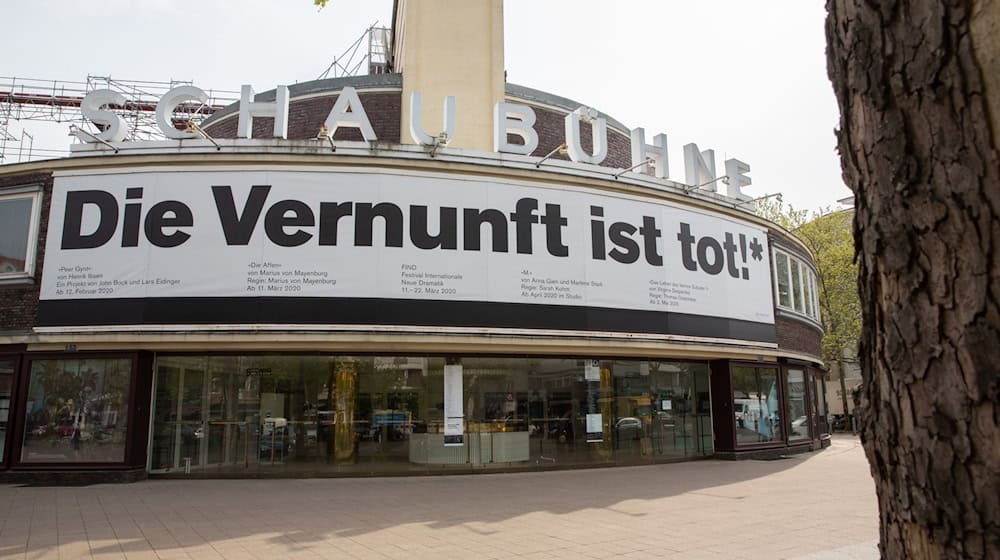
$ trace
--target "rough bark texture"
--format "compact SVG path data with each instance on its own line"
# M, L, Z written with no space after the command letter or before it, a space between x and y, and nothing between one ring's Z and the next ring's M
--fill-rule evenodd
M842 113L838 138L845 180L856 192L855 234L864 325L860 353L864 383L858 410L863 441L877 487L881 520L881 551L884 558L1000 558L1000 247L1000 159L997 152L996 77L996 40L978 29L980 17L996 21L997 2L827 0L828 69Z

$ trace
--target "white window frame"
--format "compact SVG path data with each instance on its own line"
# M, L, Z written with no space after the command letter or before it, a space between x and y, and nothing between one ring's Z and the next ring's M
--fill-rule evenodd
M806 261L789 251L780 249L772 246L773 279L773 289L775 305L780 310L796 315L806 317L818 323L822 321L818 304L818 295L817 291L818 285L817 273ZM779 287L779 273L777 265L777 259L779 254L788 259L786 278L789 291L789 305L782 305L780 300ZM796 288L792 271L795 266L799 267L799 290L803 311L795 310L795 299L794 294ZM810 285L807 291L806 284ZM810 302L805 302L808 297Z
M0 273L0 284L21 283L34 278L37 259L42 200L42 186L37 184L0 189L0 202L19 199L31 199L31 207L26 249L24 270L10 273Z
M818 275L812 275L812 286L814 303L813 303L816 316L816 320L822 322L822 317L821 310L819 305L818 290Z
M788 273L791 269L791 263L788 254L782 251L772 249L773 252L771 262L774 263L774 300L777 307L784 308L788 308L781 303L779 277L778 256L779 254L785 258L786 279L788 279ZM787 298L789 305L793 305L792 287L789 279Z

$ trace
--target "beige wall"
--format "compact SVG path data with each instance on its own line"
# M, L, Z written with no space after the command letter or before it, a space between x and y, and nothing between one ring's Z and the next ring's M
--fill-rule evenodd
M401 122L401 135L403 143L414 143L409 133L409 102L412 91L418 91L423 97L423 129L434 136L442 131L442 106L445 95L456 96L456 133L448 147L492 151L492 107L504 99L503 23L503 0L400 0L397 6L395 48L395 70L403 73L403 108Z

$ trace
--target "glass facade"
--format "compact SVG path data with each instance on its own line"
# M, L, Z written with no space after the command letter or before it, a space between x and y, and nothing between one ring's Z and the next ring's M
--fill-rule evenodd
M797 441L809 439L809 418L806 399L806 378L802 369L787 369L786 374L786 400L787 410L786 417L790 419L789 441Z
M811 391L813 403L814 419L814 424L820 433L829 433L829 428L827 420L827 406L825 388L825 381L822 373L818 372L811 376L812 382Z
M708 368L707 363L495 357L366 356L276 355L244 356L162 356L157 357L150 466L153 472L247 472L277 470L306 473L317 471L370 472L411 472L463 468L543 468L551 466L604 463L638 464L712 454L713 450ZM455 432L447 426L456 417Z
M132 363L130 359L105 359L35 360L31 362L29 386L25 410L25 427L20 461L27 463L119 463L124 462Z
M798 313L820 321L820 308L818 302L817 278L812 269L799 259L775 248L774 257L775 289L779 308Z
M775 252L775 264L777 281L776 285L778 293L778 300L781 307L792 308L790 289L789 268L789 256L780 252Z
M778 369L770 367L733 366L732 371L733 400L736 428L736 445L782 442L784 438L780 404Z

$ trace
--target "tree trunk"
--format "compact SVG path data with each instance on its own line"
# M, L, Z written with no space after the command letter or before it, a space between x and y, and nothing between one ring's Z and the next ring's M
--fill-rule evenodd
M864 326L860 351L863 385L858 413L862 438L876 486L880 513L880 548L884 558L1000 558L1000 231L1000 159L996 148L1000 117L1000 25L1000 0L910 1L827 0L828 69L842 113L838 139L845 181L856 193L855 235Z

